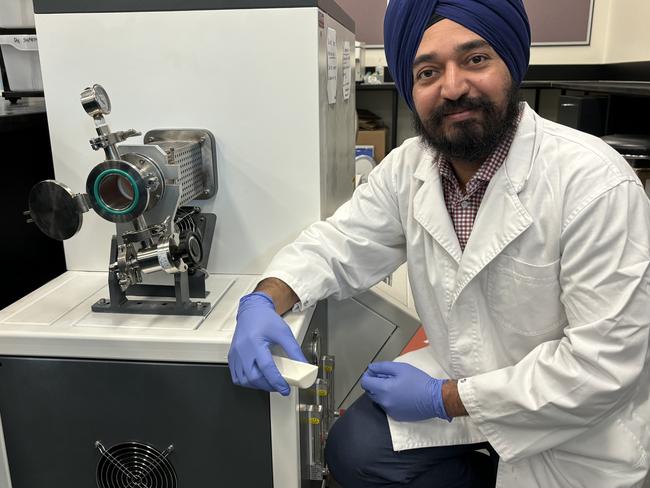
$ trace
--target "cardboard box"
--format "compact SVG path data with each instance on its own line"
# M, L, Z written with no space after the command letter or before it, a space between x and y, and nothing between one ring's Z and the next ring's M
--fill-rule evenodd
M366 145L374 146L374 159L379 163L385 158L388 146L388 128L383 128L378 130L366 131L361 130L358 132L356 144L361 146Z

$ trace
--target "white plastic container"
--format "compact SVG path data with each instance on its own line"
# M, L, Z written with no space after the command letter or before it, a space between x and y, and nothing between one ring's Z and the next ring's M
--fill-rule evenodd
M0 0L0 28L35 28L33 0Z
M39 57L37 39L35 35L4 35L0 37L0 44L9 82L9 86L4 88L13 91L42 91L43 87Z

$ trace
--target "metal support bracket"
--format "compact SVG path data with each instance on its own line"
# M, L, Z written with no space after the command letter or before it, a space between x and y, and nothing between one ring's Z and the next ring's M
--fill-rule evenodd
M109 272L109 299L102 298L91 306L92 310L99 313L118 313L191 316L207 316L211 309L211 304L207 302L191 302L190 297L190 290L187 272L175 274L175 301L165 300L129 299L120 286L114 272ZM117 259L117 237L113 236L111 243L110 261L114 263Z

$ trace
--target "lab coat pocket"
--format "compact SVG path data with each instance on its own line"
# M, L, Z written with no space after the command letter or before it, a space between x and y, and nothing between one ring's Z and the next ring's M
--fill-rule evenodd
M559 281L560 261L539 265L526 263L508 255L499 255L488 266L488 285L487 295L489 307L498 324L523 335L534 336L552 332L566 325L567 319L560 301L561 290Z

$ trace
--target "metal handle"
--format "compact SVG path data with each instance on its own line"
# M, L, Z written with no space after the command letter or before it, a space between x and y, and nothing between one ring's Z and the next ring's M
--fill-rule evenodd
M577 107L578 105L574 103L563 103L559 106L564 107Z
M627 160L648 160L650 159L650 155L638 154L627 154L621 153L622 157L626 159Z
M309 344L309 350L308 352L310 357L308 359L311 363L318 366L320 362L321 342L321 337L319 329L315 329L312 334L311 340Z

